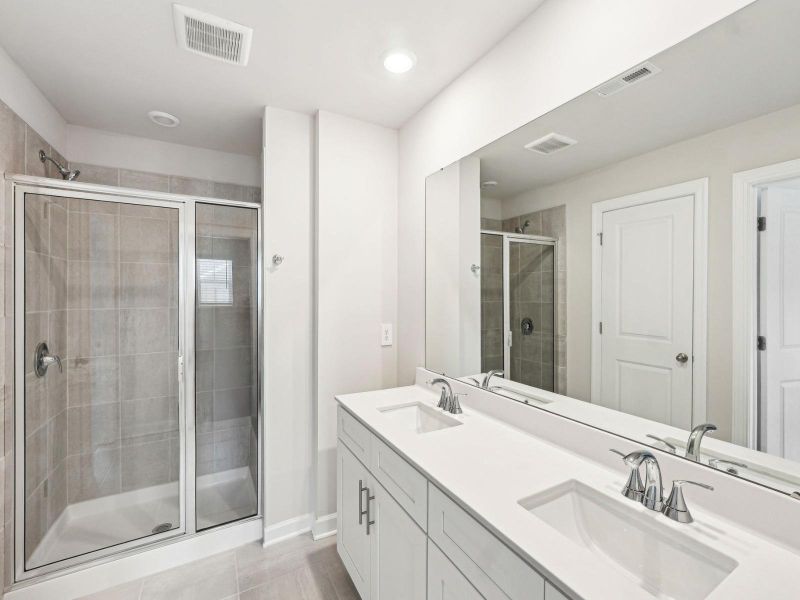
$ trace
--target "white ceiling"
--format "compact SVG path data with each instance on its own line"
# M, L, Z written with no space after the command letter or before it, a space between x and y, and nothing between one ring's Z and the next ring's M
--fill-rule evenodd
M390 127L398 127L530 14L544 0L503 0L501 11L496 3L479 0L187 0L181 3L254 28L251 62L244 69L185 52L176 47L170 0L83 0L66 3L62 0L1 0L0 5L0 44L31 78L68 123L225 151L257 155L261 145L261 113L265 104L310 113L320 108ZM418 57L418 66L403 76L391 75L382 68L382 53L396 47L410 48ZM170 112L181 118L182 126L168 131L149 122L145 113L152 109Z
M481 160L481 179L500 182L486 194L498 199L511 198L523 192L573 177L667 145L768 113L800 102L800 36L796 30L800 19L800 3L796 0L761 0L651 59L663 72L605 99L589 92L490 144L475 153ZM523 149L523 145L554 131L578 140L578 144L550 156L542 156Z

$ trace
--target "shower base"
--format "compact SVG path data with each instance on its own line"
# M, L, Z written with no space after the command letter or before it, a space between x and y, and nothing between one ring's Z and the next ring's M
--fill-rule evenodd
M178 481L69 505L55 521L33 553L28 563L28 568L35 568L104 548L150 536L154 527L170 522L175 529L180 525L180 502ZM255 515L257 504L257 493L247 466L222 472L201 476L197 479L197 530Z

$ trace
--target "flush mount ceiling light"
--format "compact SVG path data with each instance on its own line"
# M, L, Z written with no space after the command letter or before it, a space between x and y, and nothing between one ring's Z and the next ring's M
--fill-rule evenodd
M488 181L483 181L481 184L481 188L484 189L489 189L498 186L498 182L494 180L486 180Z
M384 56L383 63L384 67L391 73L400 74L408 72L415 66L417 59L413 53L407 50L401 49L396 49L386 53Z
M161 111L149 111L147 114L151 121L158 125L169 128L177 127L180 123L180 119L171 114Z

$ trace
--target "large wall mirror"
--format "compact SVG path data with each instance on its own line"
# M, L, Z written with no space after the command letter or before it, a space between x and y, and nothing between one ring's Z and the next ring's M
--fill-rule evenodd
M542 409L549 410L800 498L800 34L800 4L794 0L759 0L735 14L436 173L426 181L426 367Z

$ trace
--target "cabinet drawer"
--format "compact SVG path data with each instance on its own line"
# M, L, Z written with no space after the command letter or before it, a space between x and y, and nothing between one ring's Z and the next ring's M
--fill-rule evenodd
M372 474L419 525L423 530L427 531L427 488L428 484L426 478L388 446L376 437L371 440L369 468Z
M488 599L543 600L545 584L543 577L432 484L429 491L429 536L451 561L469 580L481 594Z
M337 431L338 437L353 453L364 465L368 465L370 454L369 449L372 436L368 429L359 422L342 407L338 407Z
M482 597L466 578L434 544L429 539L428 544L428 600L481 600Z

